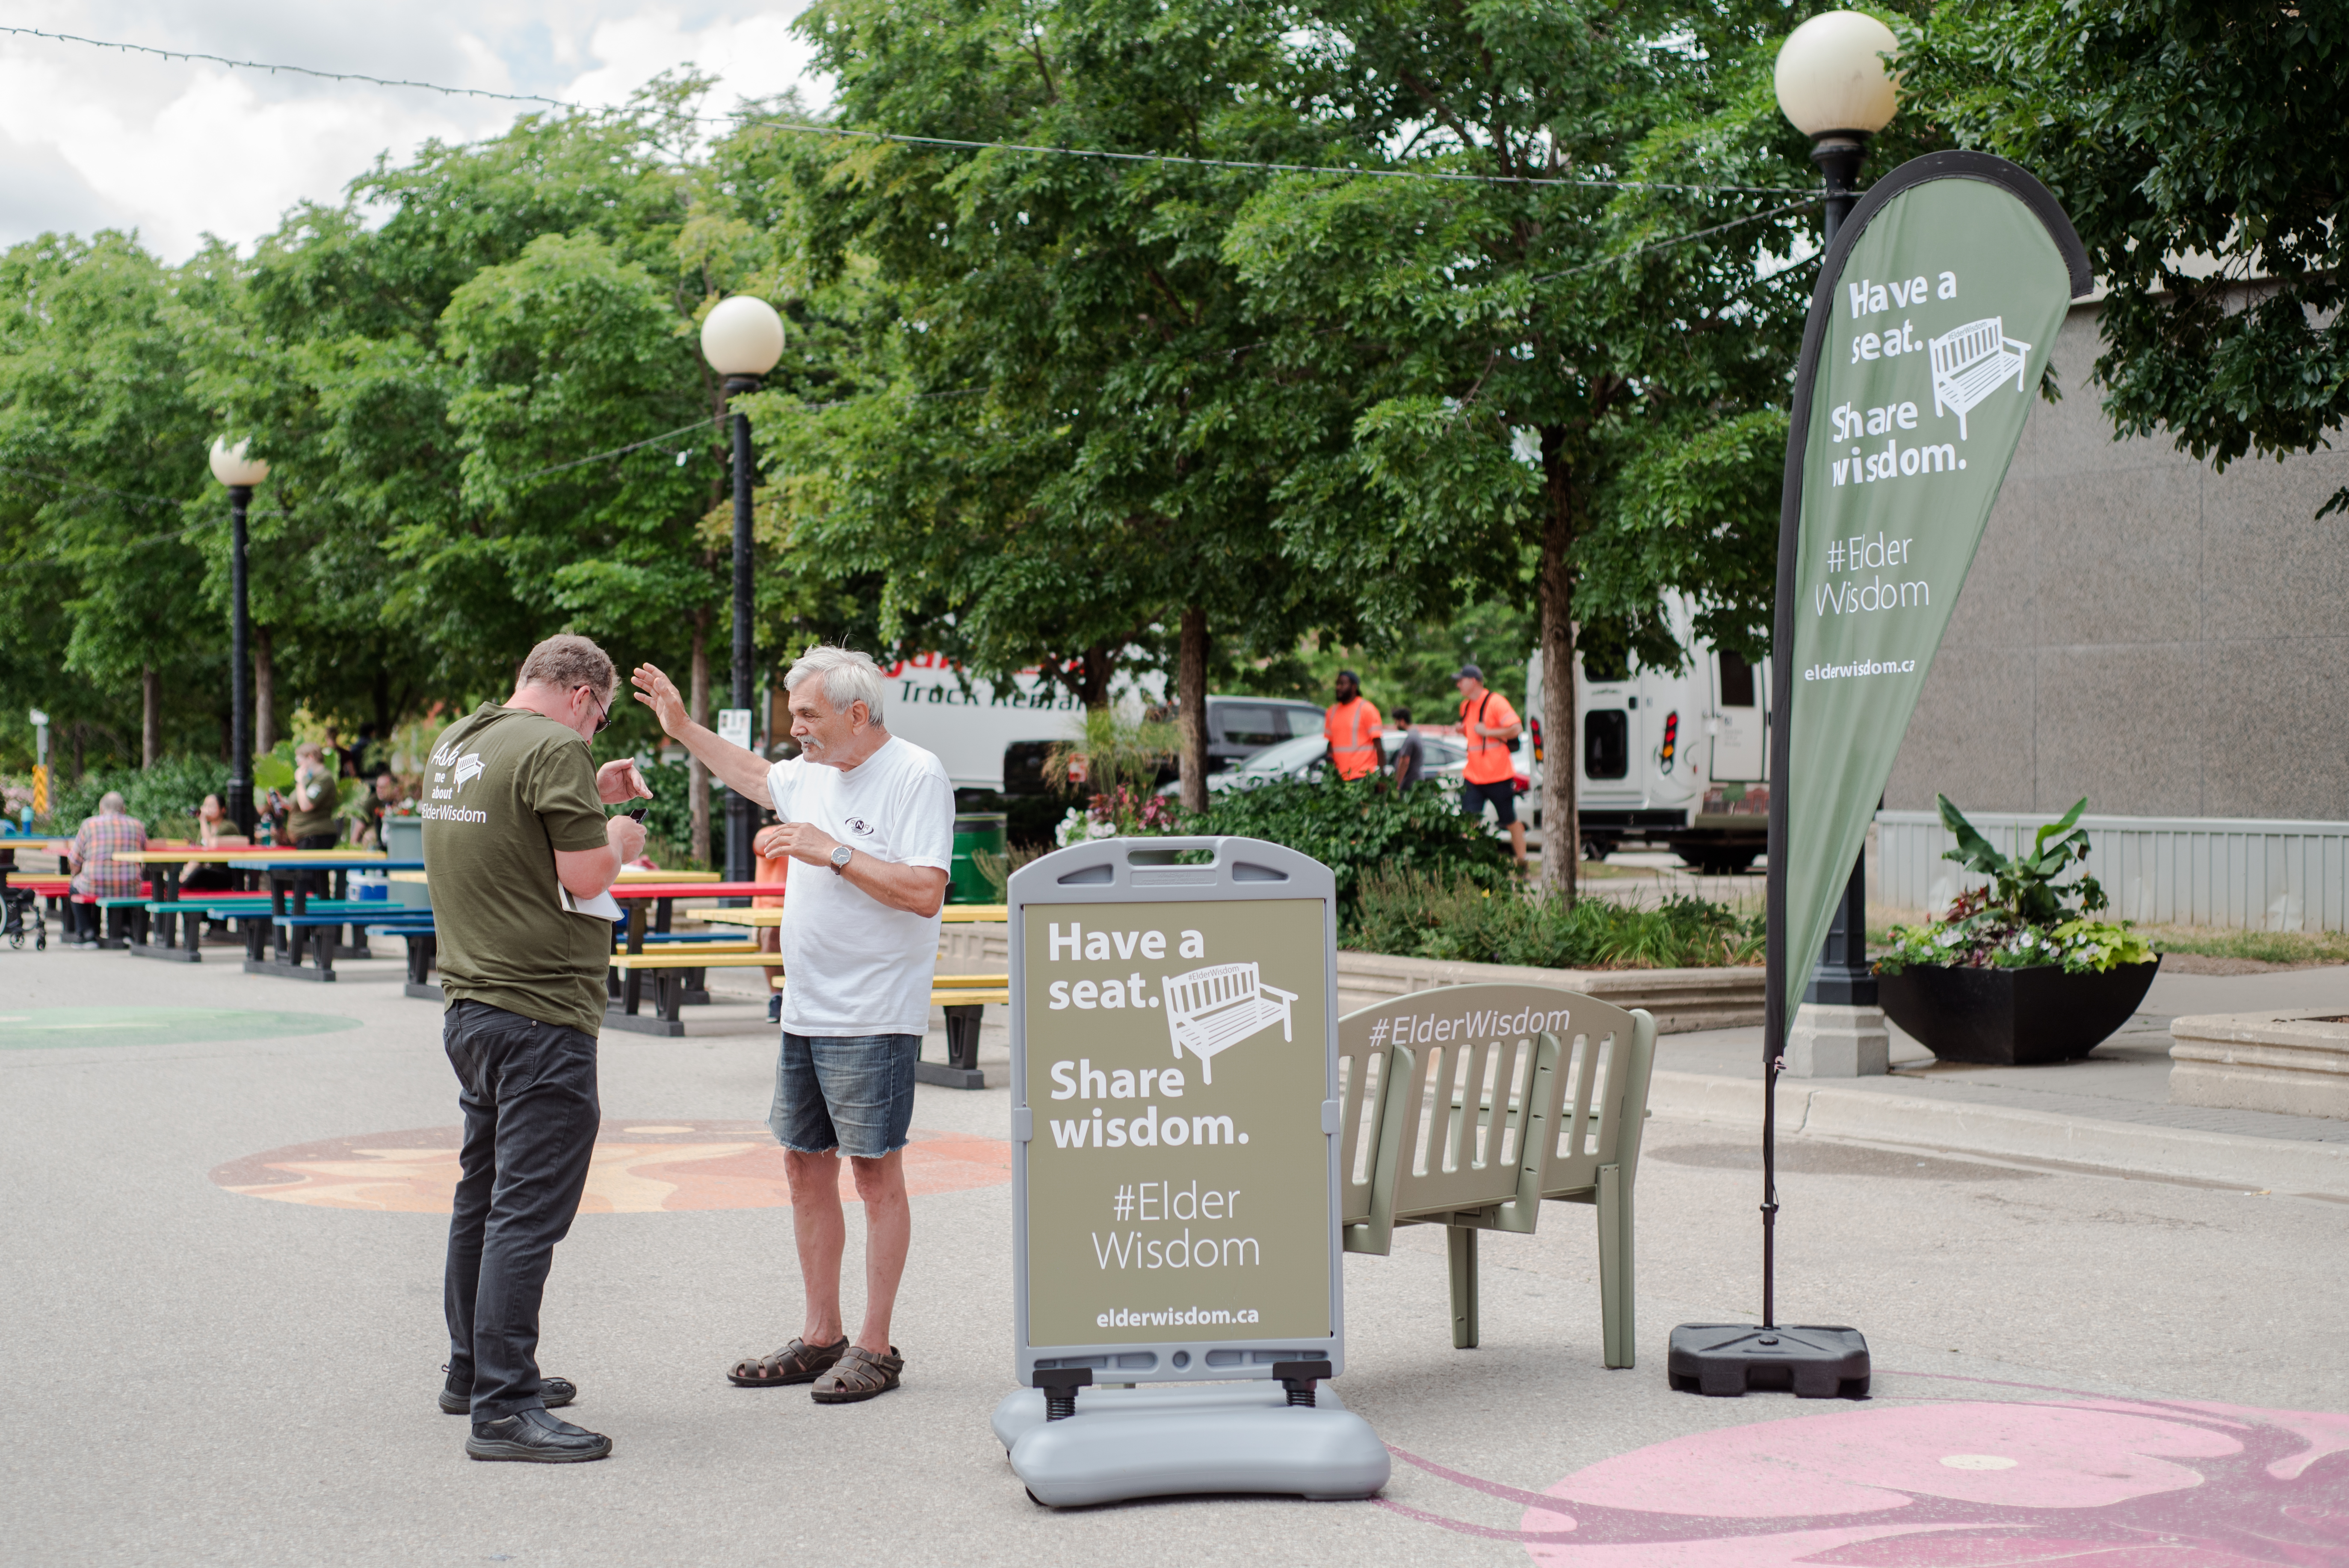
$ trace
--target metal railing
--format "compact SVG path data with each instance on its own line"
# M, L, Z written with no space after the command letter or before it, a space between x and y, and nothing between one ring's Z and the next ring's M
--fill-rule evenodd
M2093 846L2086 866L2110 897L2113 917L2145 923L2278 931L2349 930L2349 821L2091 816L2081 819ZM1935 812L1884 810L1877 814L1878 902L1899 908L1937 911L1959 892L1986 880L1940 857L1956 843ZM2034 831L2060 813L1968 813L1968 820L2003 851L2027 849Z

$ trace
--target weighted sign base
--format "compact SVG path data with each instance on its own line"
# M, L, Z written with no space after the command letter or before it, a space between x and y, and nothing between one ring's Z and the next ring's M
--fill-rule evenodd
M1667 1366L1669 1383L1676 1390L1736 1398L1750 1390L1792 1391L1797 1398L1867 1398L1871 1376L1870 1357L1863 1336L1856 1329L1840 1326L1782 1326L1765 1328L1746 1325L1687 1324L1675 1327L1670 1338Z
M1089 1387L1078 1396L1072 1418L1048 1422L1043 1390L1017 1389L997 1407L992 1428L1009 1450L1011 1466L1037 1501L1050 1507L1074 1507L1154 1496L1242 1492L1299 1495L1313 1501L1367 1499L1381 1491L1392 1473L1388 1450L1367 1422L1345 1408L1325 1383L1313 1408L1289 1407L1281 1383L1256 1383L1126 1389Z

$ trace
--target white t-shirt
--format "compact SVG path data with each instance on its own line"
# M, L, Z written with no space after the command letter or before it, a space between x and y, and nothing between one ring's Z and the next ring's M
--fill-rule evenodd
M794 858L789 862L779 952L786 975L781 1028L792 1034L826 1037L926 1033L940 924L938 914L924 917L882 904L827 865L812 865ZM859 852L887 861L950 871L955 800L949 778L935 754L895 736L852 770L795 758L776 763L769 770L768 788L780 821L811 823Z

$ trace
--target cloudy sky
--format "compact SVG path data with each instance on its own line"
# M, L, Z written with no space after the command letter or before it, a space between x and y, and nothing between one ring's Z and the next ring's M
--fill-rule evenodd
M426 139L469 139L502 128L523 106L142 57L42 38L0 35L0 245L53 230L136 229L149 247L171 262L186 258L206 232L247 246L297 200L332 201L385 150L399 159ZM126 43L608 105L661 70L691 61L720 78L710 109L799 84L810 102L823 101L823 83L802 77L808 53L787 29L802 0L713 0L668 5L638 0L383 0L319 5L316 0L17 0L0 12L0 24Z

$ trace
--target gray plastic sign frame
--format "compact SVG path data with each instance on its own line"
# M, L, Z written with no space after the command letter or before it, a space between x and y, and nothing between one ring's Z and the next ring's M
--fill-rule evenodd
M1333 1377L1344 1371L1344 1331L1338 1135L1335 879L1329 867L1285 846L1238 837L1153 837L1096 840L1065 848L1022 867L1009 879L1015 1292L1015 1375L1027 1387L1039 1368L1090 1367L1097 1384L1138 1384L1270 1379L1276 1362L1328 1360ZM1030 1149L1036 1131L1036 1108L1029 1102L1027 921L1103 904L1205 904L1270 900L1319 901L1321 906L1322 1073L1320 1110L1329 1261L1329 1337L1109 1339L1090 1343L1037 1345L1030 1339ZM1180 853L1210 853L1206 863L1174 864ZM1236 1364L1222 1353L1240 1352Z

